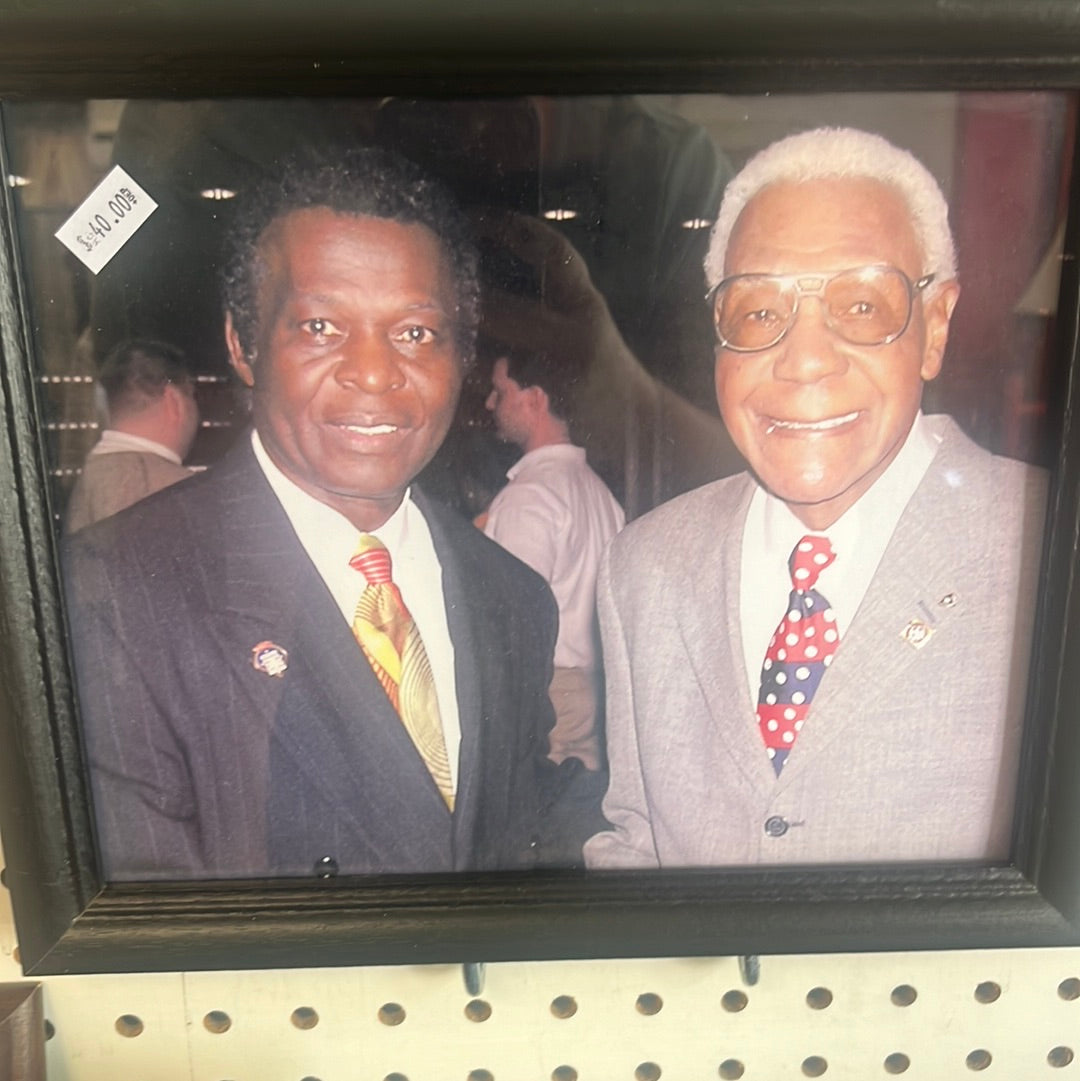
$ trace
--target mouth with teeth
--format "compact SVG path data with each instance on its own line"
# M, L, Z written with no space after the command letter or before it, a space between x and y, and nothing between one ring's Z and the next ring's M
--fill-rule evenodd
M770 435L777 431L800 432L814 433L830 431L853 422L859 417L858 411L843 415L824 419L817 421L803 421L768 418L766 429L766 435Z
M391 434L399 430L396 425L385 423L371 425L349 424L342 424L338 426L345 431L365 436L374 436Z

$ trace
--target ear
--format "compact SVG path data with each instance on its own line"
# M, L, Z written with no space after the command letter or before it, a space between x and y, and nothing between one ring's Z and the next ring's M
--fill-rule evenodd
M181 414L182 408L182 404L181 397L183 393L174 383L167 383L163 390L162 399L171 421L175 422Z
M232 312L225 312L225 337L231 366L245 386L250 388L254 387L255 379L253 367L251 362L244 352L233 319Z
M525 389L525 392L528 396L530 404L535 412L540 415L550 412L550 401L549 396L545 390L538 385L535 384Z
M943 283L924 304L925 346L920 375L924 381L930 381L940 373L947 343L951 317L960 294L959 284L954 280Z

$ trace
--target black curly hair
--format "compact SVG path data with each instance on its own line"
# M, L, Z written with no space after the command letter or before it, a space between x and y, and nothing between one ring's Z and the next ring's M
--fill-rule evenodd
M455 327L458 347L466 368L473 363L479 311L478 256L465 217L443 185L400 156L378 147L354 147L331 157L311 154L286 161L281 178L263 181L245 195L225 239L225 255L221 277L225 307L231 315L244 355L254 360L254 341L257 322L257 292L260 275L259 242L268 227L275 221L297 210L323 208L345 215L364 216L426 226L439 238L453 273L457 305Z

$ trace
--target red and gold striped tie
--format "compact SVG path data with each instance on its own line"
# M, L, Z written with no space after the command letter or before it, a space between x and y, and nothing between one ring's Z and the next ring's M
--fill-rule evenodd
M378 539L368 534L361 534L357 551L349 564L364 575L367 585L360 598L353 619L353 633L427 767L449 809L454 808L454 794L432 670L417 627L393 581L390 553Z

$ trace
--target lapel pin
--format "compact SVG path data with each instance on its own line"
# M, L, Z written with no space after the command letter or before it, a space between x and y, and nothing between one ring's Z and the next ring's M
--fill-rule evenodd
M252 664L256 671L274 677L282 677L288 666L288 653L284 648L270 641L263 641L252 648Z
M952 608L957 604L959 599L956 593L950 591L941 597L938 602L939 606L945 608Z
M900 633L900 637L916 650L923 648L934 633L934 628L922 620L912 618Z

